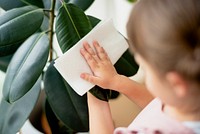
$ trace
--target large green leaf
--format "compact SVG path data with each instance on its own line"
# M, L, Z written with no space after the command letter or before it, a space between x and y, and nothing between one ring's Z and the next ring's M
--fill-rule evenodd
M43 0L43 4L45 9L50 9L51 7L51 1L53 0ZM56 2L58 1L60 0L56 0Z
M136 74L138 70L139 66L138 65L135 61L134 58L129 51L128 49L115 64L116 65L114 65L116 69L119 74L122 74L126 76L132 76Z
M62 7L60 8L57 16L56 25L56 33L58 41L59 44L62 51L63 52L65 52L74 45L84 36L92 29L92 27L89 20L82 10L74 5L72 4L67 4L63 3Z
M0 133L3 134L15 134L20 130L22 126L25 122L30 114L35 105L38 98L39 94L41 90L40 83L41 83L41 79L38 79L36 83L28 93L17 101L11 104L6 101L7 100L2 99L0 106Z
M22 2L28 5L34 5L41 8L44 8L43 1L44 0L21 0Z
M49 29L49 18L46 16L44 16L44 18L40 28L41 31L48 31Z
M45 112L47 119L49 125L51 129L51 132L54 134L55 133L59 133L59 121L52 110L52 109L47 99L45 102Z
M48 101L49 100L46 100L45 105L45 111L49 126L50 126L52 134L76 134L76 131L73 130L69 128L62 123L62 121L58 120L53 111L52 110L52 109Z
M73 130L74 131L79 132L88 131L88 114L87 101L87 97L86 95L82 96L82 97L75 93L73 89L66 82L55 68L52 63L48 68L45 74L44 79L44 87L47 97L49 103L53 111L59 120L63 122L65 126Z
M90 22L92 26L93 29L101 20L95 17L88 15L86 16L88 17Z
M41 23L42 24L44 13L43 15L43 10L32 6L25 6L27 7L23 7L14 9L8 11L4 14L0 16L0 56L6 55L14 52L13 48L16 50L19 43L20 43L25 40L25 39L31 35L40 28Z
M91 4L95 1L93 0L83 0L85 1L81 0L62 0L66 3L71 3L77 6L83 10L84 11L91 6ZM56 1L56 9L60 9L59 8L62 4L61 5L61 1Z
M71 3L77 6L83 10L85 11L88 7L89 8L94 1L95 0L83 0L85 1L81 0L69 0L69 3Z
M60 10L58 9L62 6L62 2L59 0L56 1L55 9L58 10ZM62 0L66 3L68 3L70 1L68 0Z
M0 0L0 7L5 10L9 10L15 8L24 6L26 5L19 0Z
M6 72L8 66L13 56L14 55L7 55L9 56L0 57L0 70L4 72Z
M4 83L3 90L3 95L5 99L9 102L13 102L15 101L24 95L29 91L36 81L42 72L47 60L49 51L48 38L46 34L44 33L37 33L28 38L16 52L13 57L9 65Z

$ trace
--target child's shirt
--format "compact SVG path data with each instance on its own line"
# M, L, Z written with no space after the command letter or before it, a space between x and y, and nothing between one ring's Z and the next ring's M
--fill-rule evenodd
M151 103L144 108L141 112L129 126L128 128L117 128L114 132L114 134L194 134L194 132L189 128L183 125L183 123L176 120L163 113L162 108L162 104L160 100L158 99L154 99Z

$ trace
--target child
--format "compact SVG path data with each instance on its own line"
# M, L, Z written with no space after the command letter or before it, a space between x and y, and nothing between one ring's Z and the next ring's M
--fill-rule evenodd
M134 54L135 59L138 62L145 72L145 81L147 90L141 85L140 85L126 77L118 74L117 73L111 63L109 58L104 50L98 43L94 41L95 52L88 43L84 43L81 53L87 62L93 72L93 74L82 73L80 77L103 88L115 90L120 92L126 95L142 107L146 106L141 113L136 118L129 126L128 128L118 128L114 130L114 126L112 120L108 103L97 99L88 92L88 102L90 121L90 134L110 134L114 132L116 134L147 134L187 134L200 133L200 50L200 0L141 0L134 6L127 25L127 30L130 42L130 49ZM152 98L148 91L156 98L151 101ZM146 105L149 101L150 102L147 106Z

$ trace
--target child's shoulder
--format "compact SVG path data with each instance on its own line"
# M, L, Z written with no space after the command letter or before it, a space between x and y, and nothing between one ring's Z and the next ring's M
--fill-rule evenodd
M145 108L140 113L129 126L128 128L120 128L116 129L115 133L124 133L129 134L136 133L140 134L141 131L141 133L156 134L166 134L164 133L170 134L168 133L175 134L191 134L193 133L192 130L186 127L180 122L170 117L163 113L162 108L163 107L162 102L158 99L156 98Z

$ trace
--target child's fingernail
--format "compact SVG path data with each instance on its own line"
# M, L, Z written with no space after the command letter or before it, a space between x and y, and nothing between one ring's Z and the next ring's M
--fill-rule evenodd
M83 78L84 78L84 74L81 74L80 77Z

